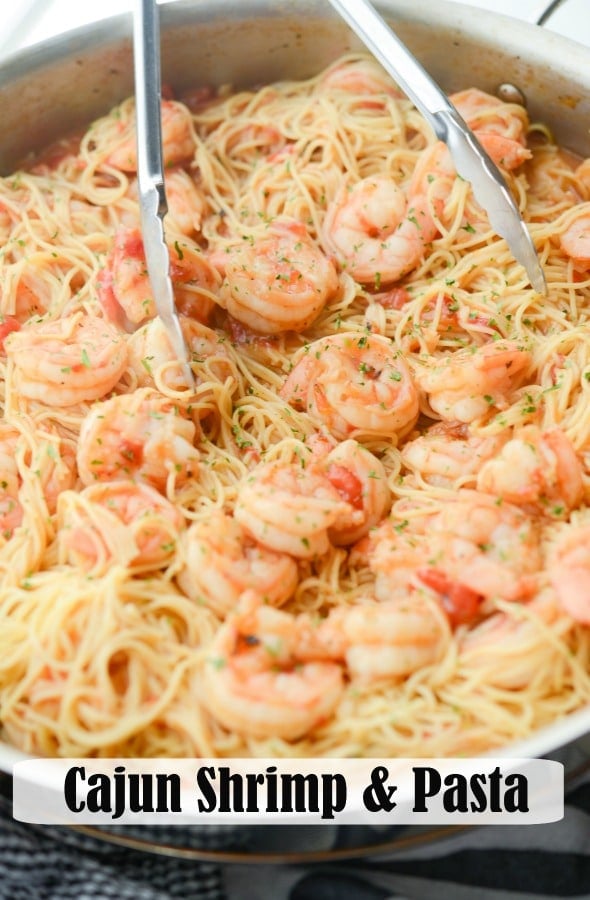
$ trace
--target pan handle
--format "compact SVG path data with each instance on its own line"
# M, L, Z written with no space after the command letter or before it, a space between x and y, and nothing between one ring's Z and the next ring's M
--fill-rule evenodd
M530 21L534 24L541 26L545 25L551 17L566 0L551 0L551 2L547 3L541 12L537 12L531 17Z

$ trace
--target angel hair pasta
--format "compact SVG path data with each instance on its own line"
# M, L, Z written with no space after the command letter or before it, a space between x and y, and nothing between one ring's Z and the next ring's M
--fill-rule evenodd
M305 82L280 82L255 90L199 89L162 103L171 278L197 385L187 389L156 311L148 279L139 222L133 99L127 100L80 135L59 142L0 182L1 403L0 442L0 717L4 738L30 753L64 756L439 756L480 753L528 734L590 702L590 166L557 146L546 126L529 122L525 109L470 88L451 99L503 172L525 218L547 275L548 296L538 296L454 168L447 150L400 91L368 57L351 54Z

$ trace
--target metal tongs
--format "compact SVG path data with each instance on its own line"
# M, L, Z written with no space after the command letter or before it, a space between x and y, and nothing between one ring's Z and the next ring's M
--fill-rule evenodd
M531 284L538 293L546 294L547 288L544 274L531 237L502 175L454 107L440 88L367 0L329 0L332 5L373 54L429 122L438 138L447 144L458 174L471 183L476 200L486 210L492 228L505 239L516 260L525 268Z
M164 217L168 211L163 170L161 110L160 36L159 19L156 0L136 0L134 15L134 59L137 132L138 184L142 233L148 274L158 314L165 327L173 349L181 366L188 387L194 390L195 384L189 354L176 309L170 273L170 257L164 234Z

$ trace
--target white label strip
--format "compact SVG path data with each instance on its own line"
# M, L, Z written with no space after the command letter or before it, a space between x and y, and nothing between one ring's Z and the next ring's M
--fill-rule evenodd
M220 760L132 759L28 760L14 764L14 817L21 821L46 824L263 824L353 824L392 825L535 824L556 821L563 817L564 775L563 765L550 759L467 759L343 760L327 759L285 760Z

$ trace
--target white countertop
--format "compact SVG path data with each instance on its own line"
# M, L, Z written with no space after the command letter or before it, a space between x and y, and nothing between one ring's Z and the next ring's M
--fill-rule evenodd
M83 0L7 0L0 22L0 57L63 31L82 25L99 18L117 14L132 9L133 0L101 0L98 4ZM562 4L550 18L545 27L590 46L590 17L588 13L588 0L563 0ZM549 4L549 0L461 0L469 5L510 15L529 22L535 22ZM174 2L174 0L160 0L160 2Z

